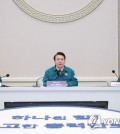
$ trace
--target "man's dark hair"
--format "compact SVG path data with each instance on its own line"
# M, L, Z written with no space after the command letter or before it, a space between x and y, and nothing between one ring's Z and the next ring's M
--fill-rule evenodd
M64 53L62 52L58 52L54 55L53 59L55 60L55 59L57 55L61 55L65 58L63 59L66 59L66 57Z

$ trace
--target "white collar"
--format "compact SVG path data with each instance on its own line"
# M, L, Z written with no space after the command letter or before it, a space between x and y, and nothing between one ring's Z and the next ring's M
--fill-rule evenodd
M64 68L64 67L61 69L61 70L62 72ZM57 65L56 68L58 70L60 70L60 69L57 68Z

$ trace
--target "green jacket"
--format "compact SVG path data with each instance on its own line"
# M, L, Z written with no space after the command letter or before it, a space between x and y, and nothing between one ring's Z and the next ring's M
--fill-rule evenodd
M74 70L73 70L70 68L66 66L64 66L64 69L60 72L58 72L57 68L56 70L56 66L54 66L45 71L45 74L43 78L43 86L47 86L47 81L66 81L68 86L78 86L78 82L76 77L75 79L75 75Z

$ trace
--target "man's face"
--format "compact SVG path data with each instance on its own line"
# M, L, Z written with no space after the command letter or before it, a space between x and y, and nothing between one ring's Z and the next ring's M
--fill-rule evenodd
M63 56L61 55L57 55L55 58L55 62L54 60L56 66L58 67L56 68L62 69L63 68L65 64L65 60Z

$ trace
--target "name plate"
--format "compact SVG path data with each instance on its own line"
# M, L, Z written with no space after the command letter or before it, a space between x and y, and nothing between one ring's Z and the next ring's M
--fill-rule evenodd
M120 82L110 82L108 85L112 87L120 87Z
M66 81L47 81L47 87L66 87L67 85Z

